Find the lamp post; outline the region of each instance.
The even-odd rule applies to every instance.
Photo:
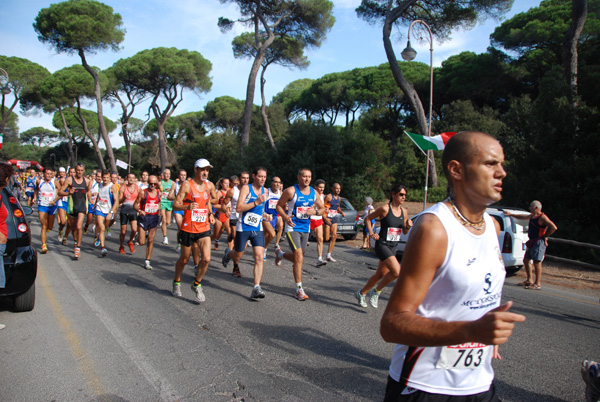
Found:
[[[415,20],[409,25],[407,47],[402,51],[401,56],[405,61],[411,61],[415,58],[417,54],[416,50],[411,47],[410,40],[410,34],[414,25],[418,23],[424,25],[429,34],[430,52],[430,88],[429,111],[429,120],[427,137],[431,137],[432,125],[433,90],[433,39],[432,32],[428,24],[422,20]],[[424,209],[426,209],[428,191],[429,169],[432,151],[428,149],[427,156],[424,196]]]

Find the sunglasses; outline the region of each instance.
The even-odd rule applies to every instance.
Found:
[[[407,195],[407,193],[398,193],[398,195],[402,197],[406,197]]]
[[[152,186],[158,185],[158,183],[150,183],[147,185]]]

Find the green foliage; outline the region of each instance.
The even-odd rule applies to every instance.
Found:
[[[13,112],[7,112],[9,113],[5,120],[4,127],[0,133],[3,137],[3,142],[4,144],[12,142],[18,143],[19,139],[19,131],[18,122],[19,118],[17,114]]]
[[[191,112],[175,116],[171,116],[164,126],[166,136],[170,140],[174,140],[185,141],[192,140],[197,136],[203,136],[206,134],[206,130],[203,125],[204,121],[204,114],[203,110],[198,112]],[[148,137],[151,133],[158,133],[158,127],[156,119],[151,119],[143,129]]]
[[[76,108],[64,108],[63,113],[69,129],[74,138],[78,139],[78,142],[84,142],[88,141],[83,128],[83,122],[78,115]],[[89,131],[93,135],[99,132],[99,125],[98,116],[96,112],[84,109],[82,109],[81,113]],[[63,130],[63,121],[58,111],[53,116],[52,125],[59,130]],[[116,129],[116,123],[105,116],[103,116],[104,122],[109,133]]]
[[[56,131],[50,130],[43,127],[34,127],[30,129],[25,131],[20,134],[20,140],[21,144],[30,144],[39,147],[46,146],[58,140],[60,133]]]
[[[243,124],[244,101],[228,96],[216,97],[213,101],[208,102],[204,111],[204,122],[210,130],[223,130],[229,133],[239,133]]]
[[[0,159],[5,161],[10,159],[27,160],[34,160],[39,161],[42,154],[42,149],[35,147],[31,145],[22,145],[17,142],[11,142],[9,143],[5,143],[0,150]]]
[[[278,36],[266,50],[264,59],[262,65],[265,67],[271,64],[276,64],[284,67],[305,69],[310,63],[304,53],[304,44],[296,38],[285,36]],[[234,57],[239,58],[255,58],[258,54],[259,50],[256,43],[254,33],[245,32],[234,38],[232,42]]]
[[[95,52],[99,50],[111,49],[115,51],[119,49],[118,45],[123,41],[125,30],[121,28],[123,22],[119,13],[113,13],[112,7],[93,0],[70,0],[54,4],[47,8],[42,9],[38,14],[33,25],[39,40],[52,46],[59,53]]]

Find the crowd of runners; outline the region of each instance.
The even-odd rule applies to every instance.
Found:
[[[219,178],[215,185],[208,178],[212,165],[205,159],[199,159],[194,163],[193,176],[189,178],[186,170],[180,169],[174,181],[168,168],[158,176],[144,171],[139,178],[131,172],[123,179],[115,172],[96,170],[87,175],[83,164],[56,171],[47,168],[38,174],[33,168],[26,172],[15,173],[13,192],[21,192],[29,207],[37,206],[41,229],[41,254],[49,252],[47,239],[54,227],[58,229],[58,242],[64,246],[73,245],[73,260],[79,260],[84,235],[90,233],[102,258],[109,253],[105,237],[111,236],[118,216],[120,225],[118,254],[135,254],[137,246],[145,246],[143,268],[152,270],[152,255],[156,233],[160,229],[162,233],[162,245],[170,245],[167,228],[174,222],[177,227],[176,249],[180,254],[175,264],[172,294],[181,298],[181,273],[192,257],[195,268],[195,279],[191,287],[198,302],[206,301],[201,283],[210,262],[212,249],[219,250],[221,237],[227,238],[222,264],[225,268],[233,261],[232,276],[241,277],[239,263],[248,246],[252,246],[254,283],[250,299],[257,300],[266,297],[261,285],[264,262],[267,258],[267,249],[273,243],[276,265],[280,266],[284,259],[292,261],[296,298],[301,301],[309,298],[302,286],[302,268],[310,231],[314,231],[318,256],[317,267],[336,261],[332,256],[337,235],[338,216],[344,216],[340,201],[341,186],[338,182],[331,185],[331,194],[325,195],[325,181],[317,180],[314,188],[310,186],[313,177],[310,169],[303,168],[298,171],[298,183],[285,189],[280,178],[274,175],[267,186],[267,169],[260,167],[250,173],[243,171],[230,177]],[[283,236],[291,249],[285,253],[279,245]],[[325,240],[329,243],[325,259],[323,253]]]

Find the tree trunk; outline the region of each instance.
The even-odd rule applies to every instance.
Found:
[[[577,46],[579,38],[584,27],[587,15],[588,0],[572,0],[572,21],[569,29],[565,35],[562,47],[562,62],[565,78],[571,90],[571,94],[574,102],[578,92],[577,87],[578,61],[578,53]]]
[[[82,64],[94,79],[95,87],[95,95],[97,106],[97,112],[100,130],[100,132],[106,147],[107,156],[108,156],[111,168],[111,171],[117,171],[116,166],[115,159],[111,143],[103,117],[102,94],[99,78],[97,72],[87,64],[83,50],[79,49],[79,54],[82,61]],[[105,165],[103,161],[101,165]]]
[[[157,119],[158,133],[159,154],[160,166],[160,171],[163,172],[166,168],[167,157],[166,144],[166,137],[164,128],[165,122]]]
[[[388,11],[385,22],[383,26],[383,41],[386,54],[395,81],[406,97],[414,112],[416,117],[419,130],[423,136],[427,136],[429,132],[427,120],[422,103],[413,85],[409,83],[403,75],[394,52],[390,37],[393,24],[416,0],[406,1],[396,8],[392,9],[393,0],[389,0]],[[428,160],[429,166],[429,182],[432,187],[437,187],[438,184],[437,173],[435,166],[435,159]]]
[[[62,120],[65,133],[67,137],[69,146],[68,147],[68,151],[70,163],[70,166],[75,166],[76,162],[75,160],[75,156],[73,150],[73,139],[66,122],[62,108],[59,108],[59,112]]]
[[[86,135],[91,141],[95,150],[98,161],[98,168],[104,170],[107,168],[104,162],[102,154],[97,141],[94,137],[90,132],[88,128],[87,123],[81,112],[80,106],[80,102],[77,100],[77,113],[79,117],[80,121],[83,127],[83,130]]]
[[[263,66],[260,79],[261,87],[260,85],[262,102],[261,109],[261,114],[267,137],[271,146],[274,151],[277,151],[277,148],[272,137],[269,123],[268,118],[266,111],[266,102],[265,95],[264,91],[265,83],[264,75],[266,70],[266,66]]]

